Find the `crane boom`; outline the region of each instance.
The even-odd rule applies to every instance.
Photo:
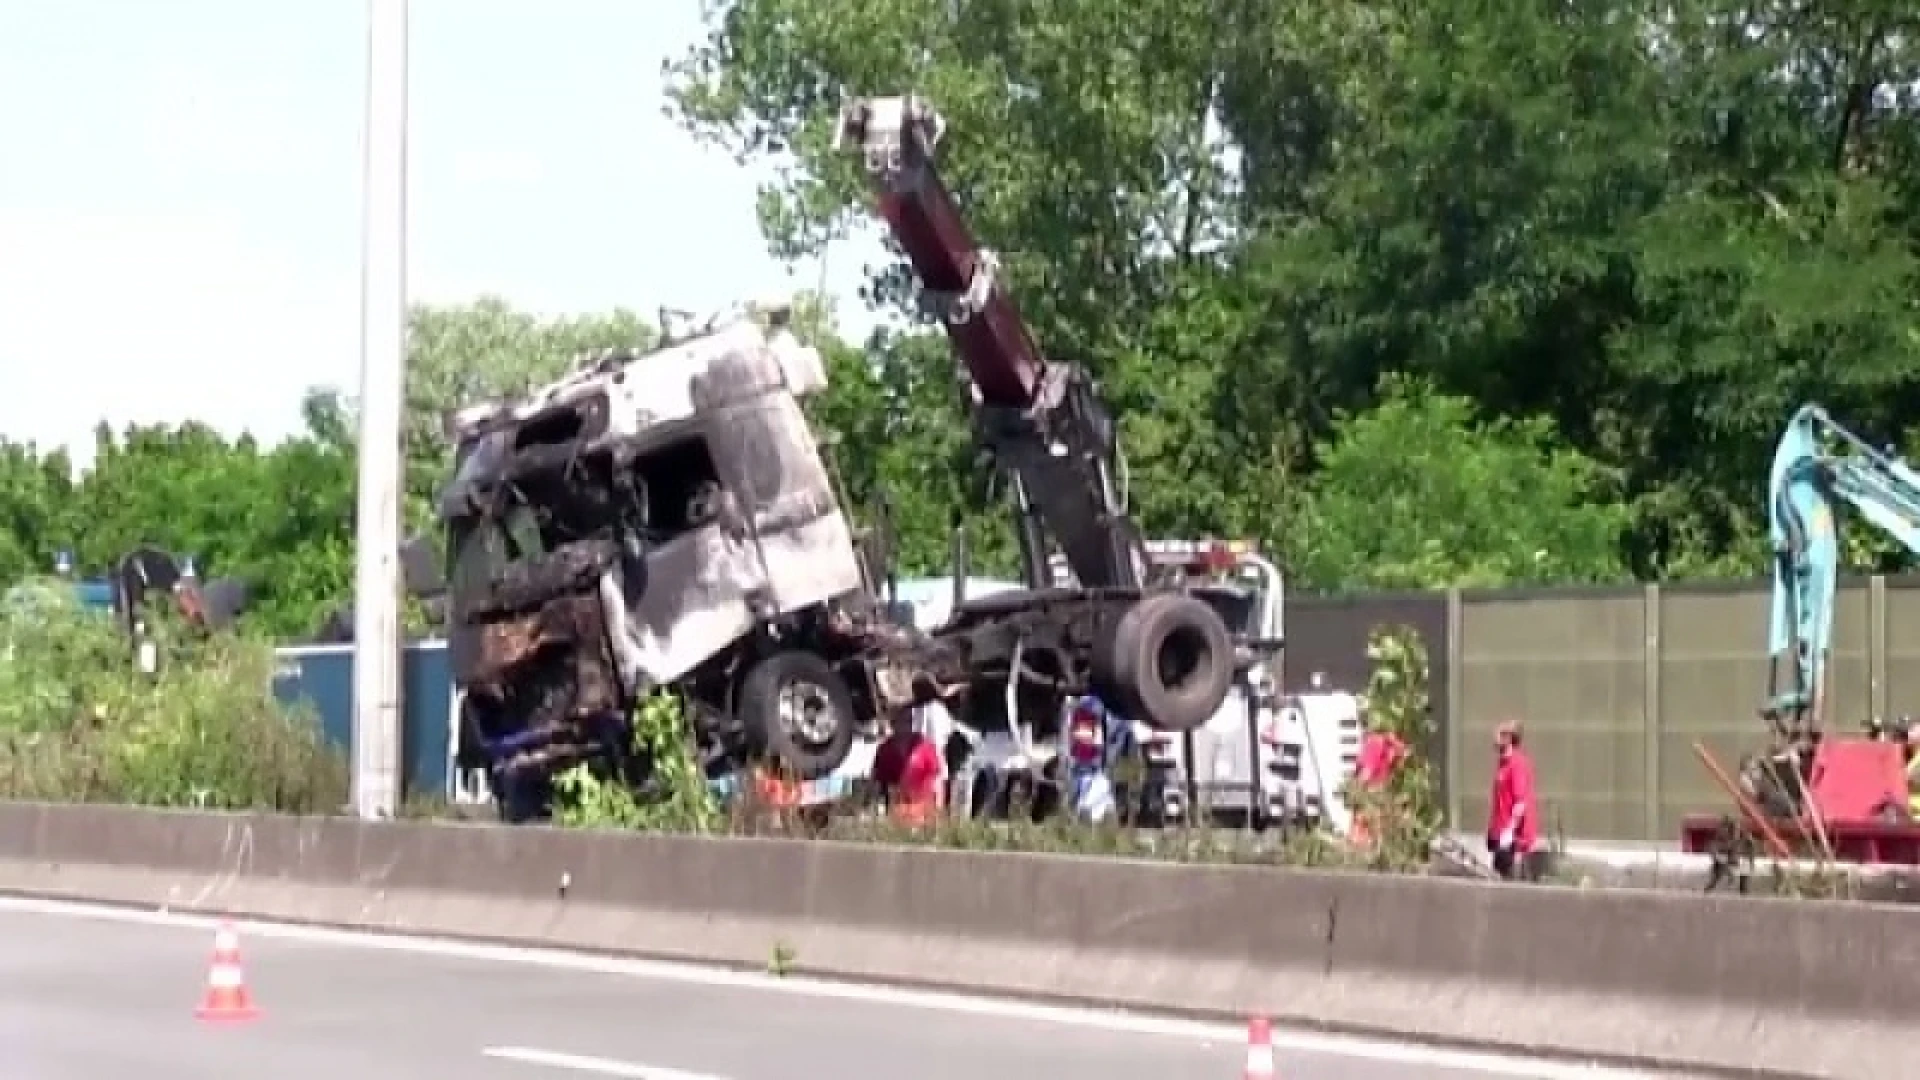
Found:
[[[1046,548],[1049,537],[1057,545],[1079,583],[1086,588],[1139,588],[1150,567],[1137,529],[1129,519],[1117,478],[1122,468],[1115,423],[1088,371],[1076,365],[1048,361],[999,275],[997,257],[977,242],[933,159],[946,123],[932,106],[914,95],[855,99],[842,108],[834,139],[835,149],[859,154],[877,196],[878,212],[911,264],[928,299],[941,306],[942,324],[971,384],[975,438],[1011,481],[1028,584],[1036,589],[1050,584]]]
[[[1836,423],[1820,406],[1808,404],[1797,410],[1775,448],[1769,483],[1769,525],[1774,554],[1770,642],[1770,717],[1797,730],[1809,730],[1817,724],[1825,689],[1839,567],[1839,546],[1833,514],[1842,502],[1915,555],[1920,555],[1920,473]]]

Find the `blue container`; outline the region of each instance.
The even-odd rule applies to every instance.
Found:
[[[82,606],[91,609],[109,612],[113,609],[113,592],[111,584],[103,580],[75,582],[75,594]]]
[[[452,797],[455,701],[445,641],[412,642],[405,649],[402,671],[402,781],[404,797]],[[353,645],[314,645],[276,649],[275,695],[289,705],[305,700],[318,715],[325,737],[352,758]]]

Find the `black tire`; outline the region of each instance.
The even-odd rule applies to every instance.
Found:
[[[1199,728],[1221,708],[1234,679],[1234,652],[1231,637],[1217,612],[1203,601],[1186,593],[1168,592],[1149,595],[1134,605],[1104,633],[1093,659],[1096,688],[1129,719],[1138,719],[1158,731],[1185,732]]]
[[[750,753],[759,760],[772,760],[800,780],[813,780],[829,774],[846,760],[854,742],[857,720],[852,695],[846,683],[825,659],[811,652],[791,651],[773,654],[759,661],[742,681],[736,701],[736,715],[745,734]],[[812,733],[801,731],[783,717],[783,706],[791,695],[799,696],[799,707],[813,709],[823,728]]]

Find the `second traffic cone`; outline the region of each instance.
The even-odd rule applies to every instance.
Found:
[[[214,948],[203,998],[194,1015],[201,1020],[230,1022],[254,1019],[258,1014],[247,988],[240,955],[238,935],[231,924],[223,923],[216,932]]]
[[[1256,1016],[1250,1018],[1244,1076],[1244,1080],[1273,1080],[1277,1077],[1272,1044],[1270,1022],[1266,1016]]]

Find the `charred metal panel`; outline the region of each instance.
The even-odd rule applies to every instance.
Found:
[[[463,628],[470,641],[471,670],[460,682],[472,701],[486,709],[504,709],[515,717],[512,730],[553,729],[620,710],[624,702],[598,597],[590,593],[559,597],[536,611]]]
[[[465,438],[456,448],[454,473],[443,488],[438,501],[438,512],[443,519],[458,517],[472,512],[483,503],[503,477],[510,452],[511,437],[509,431],[498,430]]]
[[[721,409],[709,426],[716,463],[746,504],[744,509],[759,547],[767,603],[781,612],[798,610],[862,588],[864,579],[849,525],[842,514],[803,412],[791,395],[775,394]]]
[[[758,620],[750,599],[764,587],[765,577],[760,560],[744,529],[717,523],[687,532],[650,550],[638,573],[631,572],[606,594],[608,601],[621,604],[608,612],[612,622],[623,627],[614,646],[622,670],[656,684],[678,678],[749,631]]]

